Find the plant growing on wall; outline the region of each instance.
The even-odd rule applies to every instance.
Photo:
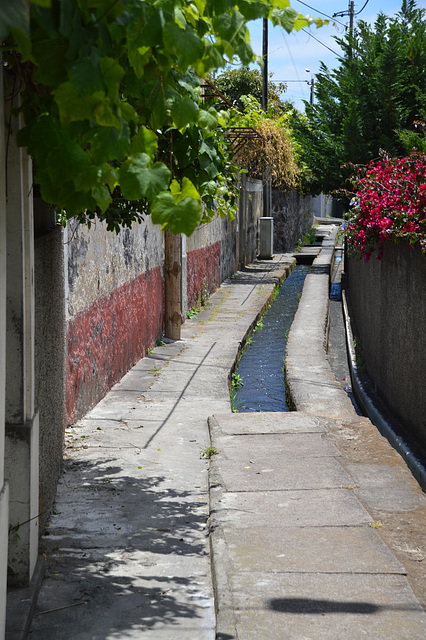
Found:
[[[364,256],[365,260],[369,260],[373,252],[377,250],[377,258],[381,259],[383,242],[405,239],[412,245],[419,243],[423,252],[426,253],[426,220],[425,216],[426,198],[426,155],[413,150],[409,156],[401,158],[391,158],[383,152],[379,160],[371,162],[365,166],[353,167],[355,171],[350,179],[353,189],[344,193],[351,198],[351,208],[344,225],[349,248],[358,251]]]
[[[20,107],[26,125],[18,134],[19,145],[27,147],[34,160],[35,180],[45,201],[60,208],[63,220],[76,216],[84,223],[98,218],[106,221],[108,228],[118,230],[150,213],[154,222],[173,232],[190,234],[202,220],[209,220],[216,207],[226,209],[233,196],[233,169],[227,157],[222,134],[227,116],[211,108],[202,108],[199,79],[237,59],[247,66],[253,59],[246,22],[264,16],[289,31],[314,23],[312,18],[299,15],[289,4],[289,0],[247,0],[238,4],[230,0],[34,0],[2,3],[0,10],[0,34],[11,94],[20,94]]]
[[[252,96],[241,96],[241,100],[244,106],[244,112],[233,111],[231,116],[230,123],[233,127],[250,127],[258,133],[258,137],[250,139],[236,151],[233,160],[239,167],[245,169],[254,177],[259,178],[270,177],[275,188],[290,189],[298,186],[301,171],[297,161],[299,148],[296,142],[294,141],[289,123],[289,114],[275,115],[273,106],[269,107],[265,114],[258,101]]]

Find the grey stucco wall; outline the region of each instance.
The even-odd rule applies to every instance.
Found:
[[[381,261],[371,258],[369,262],[361,261],[355,256],[349,256],[346,261],[346,269],[348,276],[348,291],[357,334],[361,340],[367,372],[378,392],[403,427],[426,447],[426,395],[424,385],[425,379],[426,341],[426,256],[421,253],[419,246],[410,249],[408,243],[395,244],[386,242],[383,249],[383,257]]]
[[[240,195],[238,215],[238,247],[237,264],[239,269],[255,260],[259,252],[259,220],[263,213],[263,189],[261,181],[249,178],[244,173],[240,177]]]
[[[64,255],[63,230],[57,227],[54,231],[36,239],[34,247],[35,251],[35,402],[39,411],[40,449],[40,483],[39,487],[41,523],[45,522],[50,508],[53,503],[58,479],[61,471],[62,452],[65,421],[65,309],[64,286]]]
[[[105,224],[98,222],[90,228],[71,222],[67,228],[67,240],[65,244],[66,280],[66,406],[67,422],[71,424],[82,416],[99,401],[116,382],[155,344],[163,329],[164,295],[163,271],[164,253],[164,233],[148,218],[143,222],[123,229],[117,234],[108,231]]]
[[[229,217],[225,217],[220,220],[221,228],[221,244],[220,267],[220,281],[222,282],[235,273],[237,266],[237,227],[238,223],[237,218],[231,221]]]
[[[124,228],[117,234],[107,231],[105,223],[96,222],[89,230],[88,226],[76,224],[73,220],[67,224],[67,255],[68,289],[67,294],[68,318],[71,318],[97,301],[109,295],[123,285],[156,268],[162,268],[164,257],[164,246],[163,234],[159,226],[152,223],[149,215],[141,224],[134,224],[132,228]]]
[[[263,214],[263,187],[261,181],[252,179],[247,179],[246,183],[247,199],[247,218],[246,236],[242,239],[245,244],[245,262],[250,263],[255,260],[259,252],[259,222],[260,218]]]
[[[303,232],[309,229],[314,224],[314,204],[312,196],[304,196],[295,191],[292,191],[287,193],[273,189],[272,192],[272,210],[271,214],[274,219],[274,252],[281,253],[292,251],[295,247]]]

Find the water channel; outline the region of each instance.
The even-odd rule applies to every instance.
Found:
[[[288,333],[298,306],[305,278],[309,270],[309,265],[296,265],[289,277],[283,283],[275,300],[265,315],[252,337],[251,343],[247,345],[239,364],[237,372],[244,384],[235,388],[233,406],[240,412],[276,412],[289,411],[285,398],[284,359]]]

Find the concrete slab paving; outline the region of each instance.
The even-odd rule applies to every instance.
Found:
[[[215,414],[209,417],[209,421],[210,433],[219,428],[219,434],[240,435],[254,433],[260,436],[260,433],[323,433],[328,431],[324,423],[320,418],[302,413],[295,412],[285,413],[286,419],[282,420],[283,413],[280,412],[270,413],[255,414],[246,421],[246,413],[222,414]],[[255,418],[259,415],[259,421]]]
[[[378,525],[358,497],[367,492],[373,502],[377,496],[373,489],[382,488],[387,479],[397,483],[397,496],[407,499],[408,510],[418,507],[419,496],[405,476],[384,466],[382,482],[380,468],[369,476],[368,465],[350,465],[337,445],[331,447],[331,419],[315,416],[315,431],[290,433],[292,426],[300,427],[302,422],[288,413],[276,414],[250,413],[242,416],[216,415],[209,419],[213,447],[222,450],[210,460],[211,539],[217,612],[217,638],[222,640],[259,638],[329,640],[372,638],[383,640],[406,638],[417,640],[426,636],[426,615],[407,582],[405,568],[375,531]],[[365,419],[354,416],[349,424],[365,426]],[[335,431],[343,423],[336,420]],[[378,506],[383,505],[379,495]]]
[[[286,350],[285,366],[286,386],[297,410],[312,414],[333,417],[351,417],[354,412],[352,403],[333,374],[325,352],[330,276],[337,231],[337,227],[331,227],[330,234],[324,239],[320,255],[316,258],[305,280],[301,300],[289,333]]]
[[[248,491],[274,491],[298,489],[305,491],[338,488],[351,485],[352,479],[333,458],[314,459],[304,458],[300,460],[282,460],[271,453],[270,460],[253,462],[246,456],[239,458],[239,463],[230,459],[222,461],[220,467],[221,481],[227,491],[243,492]],[[255,455],[254,449],[251,455]]]
[[[232,562],[237,572],[250,571],[316,573],[385,573],[406,575],[405,569],[371,528],[362,526],[282,527],[277,528],[254,526],[247,528],[241,527],[223,528],[226,542],[232,554]]]
[[[424,612],[415,600],[407,582],[399,576],[386,575],[282,574],[260,572],[242,576],[238,575],[231,579],[236,636],[223,634],[219,638],[243,638],[247,640],[258,640],[260,636],[279,640],[328,640],[332,638],[356,640],[374,639],[399,640],[419,640],[424,637]],[[259,635],[259,629],[268,630],[269,635]]]
[[[252,265],[222,286],[199,316],[185,324],[182,341],[161,346],[138,364],[85,419],[67,430],[66,468],[58,489],[56,511],[44,538],[47,569],[31,631],[30,640],[102,640],[144,638],[148,640],[365,640],[419,640],[426,637],[426,616],[406,580],[405,569],[377,533],[374,508],[376,497],[384,508],[384,486],[370,470],[362,446],[368,420],[356,417],[345,392],[332,375],[324,351],[328,288],[326,272],[332,256],[332,237],[324,255],[315,266],[300,319],[290,363],[290,385],[298,412],[274,414],[232,414],[226,379],[249,329],[254,326],[277,284],[291,268],[292,256],[281,256]],[[396,496],[419,511],[419,497],[409,484],[386,472]],[[360,447],[360,459],[346,458],[346,442]],[[220,450],[208,460],[199,456],[208,445]],[[380,446],[377,458],[388,460],[386,451]]]
[[[342,489],[333,489],[303,490],[240,492],[227,492],[222,495],[220,505],[212,506],[212,514],[220,514],[220,519],[227,527],[235,522],[242,527],[251,527],[255,522],[257,526],[293,527],[298,526],[302,527],[311,526],[358,526],[369,523],[372,519],[351,491]],[[215,521],[212,517],[213,528]]]
[[[253,465],[273,460],[282,467],[293,461],[296,454],[299,458],[308,457],[341,456],[340,452],[331,440],[325,438],[322,433],[310,432],[309,438],[305,438],[305,433],[289,433],[285,434],[279,433],[268,434],[263,432],[261,437],[248,433],[244,437],[227,435],[220,438],[222,453],[222,459],[226,460],[229,456],[232,460],[235,449],[238,449],[242,460],[245,456]]]
[[[412,479],[405,469],[396,468],[378,464],[353,464],[345,466],[347,470],[354,479],[358,487],[355,491],[364,504],[369,504],[376,509],[390,512],[397,511],[410,511],[416,508],[419,504],[419,495],[410,491]]]
[[[184,324],[182,340],[159,347],[138,363],[85,418],[67,430],[65,470],[59,485],[54,514],[43,538],[47,567],[29,637],[34,640],[140,639],[212,640],[215,636],[215,618],[208,543],[208,460],[200,457],[201,451],[210,445],[206,417],[215,412],[231,412],[228,377],[246,333],[257,321],[263,308],[272,297],[274,286],[288,274],[294,261],[291,256],[279,256],[238,275],[210,298],[208,307],[194,319]]]

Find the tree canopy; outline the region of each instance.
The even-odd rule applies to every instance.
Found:
[[[305,104],[305,115],[294,114],[292,122],[296,137],[301,146],[302,157],[310,168],[307,178],[307,185],[313,193],[328,192],[341,188],[349,171],[341,166],[348,162],[364,164],[377,157],[381,148],[393,156],[403,153],[404,149],[399,129],[414,131],[413,121],[426,120],[426,11],[416,7],[414,0],[403,0],[401,11],[393,18],[380,13],[373,27],[360,20],[353,34],[337,40],[344,51],[339,66],[332,71],[322,64],[320,73],[316,76],[315,105]]]
[[[320,21],[299,14],[284,0],[155,0],[31,0],[16,0],[0,6],[0,34],[10,94],[20,93],[20,107],[26,124],[18,134],[18,144],[27,147],[34,160],[34,175],[43,199],[62,210],[63,220],[75,216],[88,223],[96,217],[106,221],[108,228],[118,230],[150,213],[153,220],[173,232],[190,234],[200,222],[209,218],[217,208],[225,208],[232,192],[232,171],[222,136],[227,116],[202,104],[199,79],[238,59],[246,66],[254,59],[246,22],[264,16],[289,31]]]
[[[241,100],[241,96],[252,95],[261,105],[262,101],[262,92],[263,80],[261,72],[257,68],[252,69],[248,67],[242,67],[238,68],[228,68],[221,72],[214,80],[214,84],[233,105],[242,112],[246,108]],[[270,73],[268,83],[268,104],[273,110],[276,115],[282,114],[292,106],[281,98],[281,94],[285,92],[288,87],[283,83],[276,83],[272,81],[273,74]]]

